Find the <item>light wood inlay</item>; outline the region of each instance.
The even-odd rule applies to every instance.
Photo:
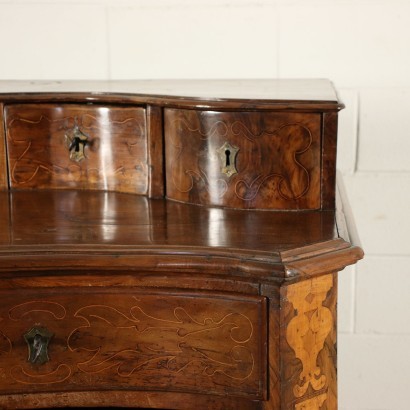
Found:
[[[322,408],[323,403],[325,402],[327,398],[327,394],[322,394],[318,396],[317,396],[297,404],[296,403],[295,410],[321,410]]]
[[[306,409],[334,410],[337,396],[336,385],[336,306],[337,276],[333,274],[328,274],[286,286],[281,290],[282,296],[282,304],[281,319],[284,338],[281,343],[284,356],[291,364],[283,370],[282,396],[287,404],[286,409]],[[322,404],[317,404],[322,399]],[[313,396],[320,399],[312,399]]]
[[[136,107],[82,106],[78,105],[17,105],[6,106],[6,120],[11,187],[20,189],[35,188],[65,188],[112,190],[133,193],[146,194],[148,189],[148,168],[145,109]],[[85,158],[79,162],[72,160],[70,149],[75,127],[88,137],[84,148]]]
[[[181,201],[207,205],[219,205],[237,208],[290,209],[320,209],[320,116],[316,114],[239,112],[233,113],[165,109],[166,172],[168,197]],[[225,165],[219,151],[225,143],[237,148],[234,162],[237,173],[227,174],[221,171]]]
[[[264,344],[264,329],[260,328],[266,319],[266,306],[264,298],[235,296],[221,298],[213,294],[173,293],[130,291],[100,293],[78,289],[67,295],[55,295],[50,291],[41,291],[32,296],[19,294],[9,297],[3,294],[0,310],[0,354],[8,364],[1,369],[0,376],[8,379],[8,383],[0,383],[0,390],[21,389],[29,385],[40,391],[76,389],[76,385],[92,387],[98,380],[99,386],[123,388],[146,388],[192,392],[205,389],[216,395],[229,393],[236,396],[259,398],[264,397],[266,373],[264,367],[266,354]],[[48,345],[49,361],[39,365],[27,362],[27,346],[22,337],[34,325],[44,327],[53,335]]]
[[[364,257],[343,192],[335,189],[337,114],[343,106],[329,80],[163,80],[157,81],[0,81],[0,409],[89,408],[114,407],[191,410],[337,410],[336,336],[337,272]]]

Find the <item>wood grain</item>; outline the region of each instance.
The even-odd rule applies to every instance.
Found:
[[[0,82],[0,407],[6,409],[76,407],[118,407],[190,410],[335,410],[337,406],[336,353],[336,326],[337,272],[363,257],[343,190],[335,190],[337,113],[343,106],[329,80],[211,80],[198,81],[166,80],[160,81],[44,82]]]
[[[281,389],[282,409],[293,409],[332,410],[337,409],[336,366],[336,311],[337,275],[329,274],[323,276],[287,286],[281,288],[281,353],[284,363],[281,376],[282,384]]]
[[[4,104],[0,103],[0,190],[4,190],[8,189],[8,178],[7,165],[6,144],[5,134],[4,113],[3,115],[4,109]]]
[[[160,198],[164,197],[164,178],[165,180],[164,171],[164,158],[163,135],[163,110],[158,106],[149,105],[146,110],[147,118],[147,144],[148,166],[149,166],[148,173],[149,177],[148,182],[148,197],[153,198]]]
[[[5,211],[1,222],[9,236],[6,243],[0,249],[0,271],[5,272],[10,269],[60,269],[64,270],[107,269],[153,272],[161,272],[173,276],[188,272],[195,272],[199,275],[221,276],[252,281],[295,281],[330,271],[342,269],[362,256],[362,251],[338,237],[334,212],[264,212],[202,207],[165,200],[149,200],[145,197],[111,192],[51,190],[0,192],[0,202],[11,204],[11,212]]]
[[[0,247],[5,246],[9,246],[11,242],[11,233],[10,214],[11,216],[10,209],[10,200],[9,195],[6,195],[6,192],[0,192],[0,223],[1,227],[0,232]]]
[[[206,205],[215,205],[249,209],[255,208],[268,209],[320,209],[320,130],[321,118],[319,114],[253,113],[246,112],[230,113],[165,109],[166,170],[167,197],[181,201]],[[239,150],[235,158],[230,154],[238,172],[231,176],[224,173],[225,159],[220,157],[219,150],[227,143]]]
[[[267,379],[268,383],[267,396],[267,400],[261,403],[261,410],[273,410],[280,409],[282,400],[281,397],[281,369],[283,364],[280,347],[281,328],[280,319],[280,286],[264,285],[261,288],[261,294],[267,297],[268,303],[268,336],[267,340],[268,350],[268,372]]]
[[[338,117],[337,113],[323,113],[323,120],[322,143],[322,165],[321,188],[321,205],[322,209],[334,209],[335,205],[336,168],[337,144],[337,135]]]
[[[55,289],[18,292],[11,294],[2,293],[0,310],[2,339],[0,345],[2,357],[0,390],[4,392],[24,391],[29,387],[37,392],[91,390],[97,383],[101,390],[114,389],[195,392],[201,393],[205,390],[212,395],[230,395],[252,399],[260,399],[264,396],[266,375],[265,329],[266,313],[265,299],[257,296],[240,296],[185,292],[146,292],[128,289],[101,289],[97,292],[92,289],[74,288],[67,294]],[[44,364],[30,363],[26,361],[28,349],[22,336],[35,325],[46,328],[53,335],[48,348],[50,361]]]
[[[152,80],[80,81],[0,81],[0,100],[10,102],[75,102],[107,103],[109,101],[116,104],[148,104],[178,108],[185,108],[242,110],[246,109],[253,110],[298,110],[303,112],[314,111],[338,111],[344,106],[339,100],[333,85],[328,79],[313,79],[229,80],[187,80]]]
[[[118,390],[116,391],[68,392],[54,393],[33,393],[0,395],[0,405],[7,409],[41,409],[51,405],[62,407],[91,407],[99,408],[104,407],[117,408],[117,406],[129,408],[142,408],[171,409],[190,410],[194,409],[203,410],[260,410],[259,402],[236,397],[224,396],[214,396],[203,394],[179,393],[147,391],[128,391]]]
[[[147,194],[148,184],[147,145],[146,136],[145,109],[136,107],[116,107],[77,105],[28,105],[6,105],[5,113],[6,120],[11,187],[21,189],[32,188],[65,188],[112,190],[143,194]],[[77,163],[70,158],[69,145],[76,125],[88,138],[85,148],[85,159]]]

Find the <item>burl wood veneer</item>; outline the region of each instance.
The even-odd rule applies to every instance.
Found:
[[[7,409],[73,407],[118,407],[167,409],[264,410],[337,410],[336,313],[338,271],[363,257],[341,183],[336,183],[337,112],[343,107],[329,81],[282,80],[278,81],[36,82],[0,82],[0,407]]]

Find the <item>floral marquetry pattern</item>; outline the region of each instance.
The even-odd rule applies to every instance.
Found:
[[[291,409],[300,410],[305,410],[333,409],[330,404],[333,400],[334,392],[329,393],[329,387],[333,385],[335,377],[335,363],[331,361],[335,354],[335,333],[334,304],[335,278],[330,274],[287,286],[284,290],[285,311],[283,317],[287,324],[285,332],[286,344],[285,348],[289,353],[289,357],[294,356],[297,360],[293,360],[294,365],[292,369],[294,375],[286,386],[287,393],[295,404]],[[322,355],[327,357],[322,366]]]

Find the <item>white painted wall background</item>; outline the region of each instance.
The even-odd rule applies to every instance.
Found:
[[[334,80],[347,107],[341,114],[339,133],[339,168],[345,176],[345,182],[367,258],[354,269],[345,270],[340,276],[339,382],[340,408],[346,410],[410,410],[408,395],[410,388],[410,129],[410,1],[406,0],[81,0],[0,0],[0,79],[110,79],[187,78],[250,78],[325,77]]]

